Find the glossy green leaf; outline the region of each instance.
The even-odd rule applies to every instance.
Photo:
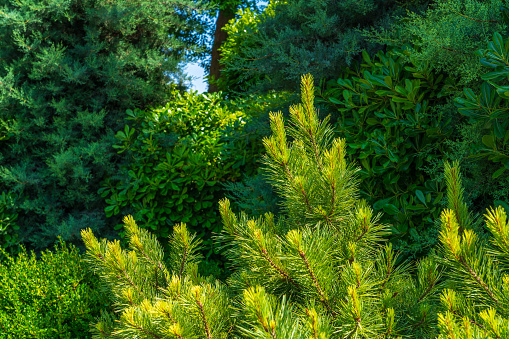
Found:
[[[492,178],[495,179],[502,175],[505,172],[506,168],[504,167],[499,168],[498,170],[493,173]]]
[[[399,213],[400,212],[398,208],[395,205],[391,204],[387,204],[383,206],[383,208],[384,212],[388,213],[390,215],[395,215]]]
[[[426,200],[424,195],[422,191],[418,190],[416,190],[415,193],[417,198],[425,205],[426,205]]]

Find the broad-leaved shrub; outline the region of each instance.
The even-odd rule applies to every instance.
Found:
[[[464,88],[464,97],[454,99],[460,113],[469,119],[465,127],[471,135],[476,132],[477,138],[473,142],[464,137],[462,142],[467,144],[467,159],[473,160],[474,164],[483,169],[479,173],[475,191],[479,192],[476,196],[484,196],[509,210],[509,203],[508,199],[509,193],[509,87],[508,83],[509,77],[509,37],[505,41],[499,33],[495,33],[488,44],[488,48],[480,50],[476,53],[480,57],[480,64],[487,67],[489,71],[481,76],[484,81],[479,92],[475,92],[470,88]]]

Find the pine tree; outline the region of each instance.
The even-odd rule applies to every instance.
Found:
[[[509,225],[506,212],[502,206],[489,209],[484,216],[486,228],[493,236],[483,235],[479,222],[470,214],[463,200],[463,191],[459,166],[456,161],[452,166],[446,162],[445,173],[448,189],[448,208],[442,213],[440,239],[442,246],[441,262],[447,271],[445,287],[440,296],[443,310],[438,316],[440,331],[440,338],[509,338],[509,277],[506,272],[509,268]]]
[[[197,272],[197,264],[200,241],[190,234],[184,224],[176,225],[169,242],[172,248],[169,268],[163,261],[163,250],[156,237],[145,230],[138,227],[132,217],[124,218],[125,228],[129,241],[129,250],[123,250],[118,241],[97,240],[90,229],[81,231],[87,250],[88,261],[95,271],[99,273],[106,289],[110,293],[116,309],[120,315],[119,320],[105,314],[93,330],[94,338],[106,338],[112,336],[122,338],[224,338],[230,326],[230,314],[229,299],[224,286],[218,282],[212,282],[199,276]]]
[[[379,216],[358,197],[355,175],[356,169],[345,161],[345,140],[332,138],[332,131],[327,119],[319,121],[313,103],[313,78],[305,75],[302,79],[302,105],[291,106],[291,125],[286,131],[281,113],[271,114],[272,137],[263,139],[267,154],[264,161],[270,180],[283,201],[281,206],[284,216],[277,220],[269,213],[262,218],[252,219],[242,212],[239,218],[231,212],[228,199],[219,203],[224,226],[220,240],[228,249],[228,256],[236,270],[228,283],[235,293],[244,296],[239,302],[245,310],[240,327],[250,338],[286,337],[288,333],[299,333],[294,337],[333,338],[396,338],[403,335],[425,338],[433,334],[430,298],[435,295],[440,275],[435,262],[428,258],[417,265],[417,281],[412,281],[409,264],[397,265],[398,256],[389,244],[382,245],[383,236],[388,233],[386,226],[378,223]],[[254,303],[253,297],[262,301]]]
[[[89,260],[111,293],[120,316],[117,323],[106,316],[96,327],[96,339],[114,335],[120,338],[325,338],[399,338],[403,336],[426,338],[435,336],[433,300],[439,286],[440,272],[435,261],[426,258],[417,264],[417,280],[412,280],[409,264],[398,264],[398,256],[389,244],[381,244],[388,227],[377,222],[379,218],[357,195],[356,169],[345,161],[345,140],[332,138],[332,130],[325,120],[319,121],[313,103],[313,78],[309,75],[302,77],[302,104],[291,107],[291,126],[286,133],[281,113],[271,114],[272,137],[263,139],[267,152],[265,163],[267,172],[281,198],[284,215],[277,220],[270,212],[254,220],[243,213],[238,217],[231,212],[229,199],[221,200],[220,208],[224,229],[218,240],[223,243],[235,272],[225,284],[201,277],[196,273],[197,249],[199,244],[182,224],[175,228],[170,241],[172,249],[167,267],[163,262],[163,253],[154,236],[136,226],[131,217],[124,219],[130,250],[122,250],[118,242],[97,241],[90,230],[82,231]]]

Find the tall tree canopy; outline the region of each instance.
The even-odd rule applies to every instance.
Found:
[[[227,81],[219,85],[221,89],[231,91],[265,89],[295,89],[295,85],[302,74],[309,72],[317,79],[336,77],[342,67],[349,65],[352,60],[359,57],[364,48],[372,55],[384,47],[380,44],[367,42],[361,33],[361,29],[371,27],[390,28],[396,15],[405,15],[407,8],[421,13],[431,1],[421,0],[413,1],[409,4],[391,0],[368,0],[364,1],[350,0],[339,1],[323,0],[272,0],[264,13],[258,16],[249,10],[243,12],[241,19],[231,23],[224,28],[230,35],[223,47],[221,62],[224,66]]]

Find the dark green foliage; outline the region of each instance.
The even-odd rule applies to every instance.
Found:
[[[363,52],[363,64],[353,63],[351,68],[346,68],[338,80],[329,82],[323,91],[318,91],[318,95],[332,108],[328,111],[335,115],[339,112],[335,126],[336,134],[347,141],[347,151],[350,161],[357,162],[363,167],[359,174],[361,180],[360,193],[376,211],[384,211],[382,221],[392,225],[393,239],[397,249],[413,255],[429,249],[437,242],[438,231],[434,225],[442,207],[441,202],[444,195],[444,185],[438,182],[426,172],[425,168],[430,160],[441,159],[448,149],[443,140],[453,137],[453,126],[450,116],[434,106],[446,103],[453,80],[433,72],[427,63],[420,63],[410,57],[408,50],[393,50],[387,53],[379,52],[372,61],[367,52]],[[404,57],[411,59],[411,63],[404,62]]]
[[[391,15],[405,15],[403,8],[393,1],[378,1],[372,0],[360,1],[296,0],[288,1],[273,1],[262,14],[255,15],[252,11],[246,10],[238,20],[229,24],[225,28],[229,35],[228,39],[222,47],[222,57],[221,62],[224,66],[223,74],[225,78],[219,85],[225,91],[250,91],[272,89],[294,89],[301,75],[310,72],[318,80],[325,78],[329,80],[333,74],[338,74],[342,67],[349,65],[351,61],[359,57],[361,51],[367,49],[370,55],[383,48],[376,43],[368,43],[361,35],[358,29],[374,27],[390,27]],[[408,8],[419,11],[429,1],[418,1]]]
[[[222,75],[220,79],[208,79],[209,82],[217,84],[218,88],[230,94],[241,93],[254,86],[260,80],[260,76],[254,76],[246,77],[243,70],[239,70],[235,69],[235,64],[240,62],[247,57],[247,53],[254,47],[261,47],[260,43],[256,41],[255,35],[258,31],[257,26],[261,20],[267,16],[274,15],[274,7],[279,2],[275,1],[271,1],[264,11],[259,13],[248,8],[243,10],[241,9],[237,12],[238,17],[231,21],[222,29],[228,34],[228,38],[222,45],[220,49],[221,53],[221,58],[220,62],[224,67],[221,72]]]
[[[506,0],[444,0],[433,2],[426,11],[420,13],[410,11],[408,16],[399,18],[390,28],[375,26],[371,29],[365,29],[362,34],[371,41],[394,47],[410,46],[412,58],[425,61],[437,72],[444,72],[454,78],[459,86],[476,86],[484,70],[474,52],[483,47],[495,32],[507,34],[509,21],[507,4]]]
[[[242,182],[237,182],[225,183],[226,195],[228,198],[233,200],[236,204],[236,212],[241,210],[254,217],[261,216],[269,212],[275,215],[280,215],[280,200],[274,191],[272,185],[265,179],[263,174],[257,174],[259,175],[248,177],[246,176]]]
[[[12,255],[18,253],[18,233],[19,227],[16,222],[18,215],[16,212],[16,207],[12,198],[9,194],[2,192],[2,194],[0,197],[0,247]],[[3,255],[0,251],[0,260],[3,259]]]
[[[24,248],[17,256],[13,257],[4,252],[7,258],[0,263],[0,338],[5,339],[29,338],[46,339],[61,339],[92,338],[89,331],[90,325],[102,312],[109,309],[108,297],[100,293],[100,286],[97,278],[91,274],[74,246],[67,246],[64,242],[60,242],[53,253],[46,249],[37,260],[34,253],[28,254]]]
[[[242,131],[245,123],[284,98],[284,95],[269,94],[252,100],[226,101],[221,93],[198,95],[194,93],[175,94],[174,99],[165,106],[154,109],[128,111],[130,123],[116,135],[118,144],[114,146],[123,156],[126,162],[117,175],[108,180],[100,191],[109,206],[105,209],[107,216],[131,214],[137,219],[141,227],[150,229],[161,239],[167,238],[174,224],[184,222],[204,241],[205,255],[208,260],[217,256],[218,251],[214,248],[211,236],[222,229],[216,203],[225,195],[220,182],[239,181],[242,173],[251,175],[257,172],[261,141],[254,142],[254,137]],[[251,107],[246,107],[247,101]],[[118,224],[117,229],[123,226]]]
[[[496,179],[496,191],[504,191],[509,196],[509,98],[508,91],[509,69],[508,65],[509,59],[509,38],[504,42],[500,34],[495,33],[486,50],[479,50],[477,54],[482,57],[480,61],[482,65],[491,68],[491,72],[481,75],[484,81],[478,94],[468,87],[464,89],[465,98],[457,98],[455,101],[460,113],[469,118],[469,124],[480,131],[479,139],[475,142],[470,144],[470,159],[487,158],[496,164],[495,171],[485,172],[486,176],[491,175],[491,179]],[[500,201],[509,209],[507,202]],[[500,194],[497,198],[501,199]]]
[[[281,111],[286,119],[289,115],[288,105],[298,102],[299,98],[297,94],[288,92],[274,93],[269,93],[262,95],[244,95],[239,99],[229,101],[229,105],[234,105],[237,109],[248,112],[256,112],[256,114],[248,114],[253,117],[246,122],[241,133],[227,133],[222,138],[225,143],[225,152],[231,152],[238,155],[238,150],[252,150],[254,157],[253,162],[257,166],[244,168],[242,182],[223,182],[226,196],[232,201],[232,207],[236,212],[249,211],[249,215],[262,215],[267,212],[271,212],[277,215],[279,211],[279,199],[268,182],[264,174],[259,171],[259,166],[265,150],[262,142],[263,138],[270,135],[270,111]]]
[[[200,29],[199,23],[193,15],[194,1],[186,0],[167,2],[140,1],[136,2],[104,1],[100,0],[72,1],[53,0],[49,1],[29,0],[16,1],[0,0],[0,120],[3,127],[7,126],[8,139],[0,143],[0,190],[13,198],[20,228],[20,240],[35,248],[44,248],[55,241],[57,235],[62,235],[64,240],[76,240],[80,229],[86,226],[99,230],[105,227],[104,204],[97,192],[103,179],[116,171],[118,159],[112,149],[114,134],[123,124],[126,109],[161,104],[167,97],[168,79],[163,73],[179,73],[178,63],[184,60],[186,53],[198,50],[197,37],[191,33]]]

